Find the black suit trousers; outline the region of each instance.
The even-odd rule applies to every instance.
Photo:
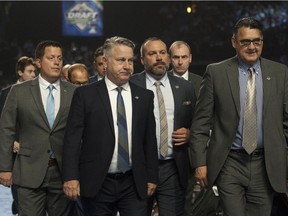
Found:
[[[118,211],[122,216],[146,216],[147,208],[147,204],[146,199],[140,199],[137,193],[134,182],[132,173],[120,177],[115,175],[115,177],[107,175],[101,188],[97,195],[94,197],[81,197],[81,200],[85,216],[116,216]]]

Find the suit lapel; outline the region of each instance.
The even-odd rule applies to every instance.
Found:
[[[60,106],[54,122],[52,129],[56,128],[55,127],[58,123],[61,118],[61,117],[63,113],[67,107],[67,99],[68,95],[66,82],[65,84],[64,82],[60,80]]]
[[[97,89],[99,92],[100,99],[102,100],[104,105],[106,114],[108,118],[110,127],[113,132],[113,134],[115,133],[114,130],[113,118],[112,113],[110,102],[108,91],[106,86],[104,78],[96,83],[98,88]]]
[[[265,106],[266,108],[269,101],[270,95],[271,90],[270,92],[271,87],[272,89],[271,84],[272,74],[270,69],[269,66],[265,60],[266,59],[261,58],[261,69],[262,73],[263,87],[263,106],[264,108],[263,113],[265,113]]]
[[[182,104],[181,89],[179,83],[177,81],[178,78],[174,79],[176,78],[172,75],[168,74],[168,77],[172,91],[173,96],[174,100],[174,129],[179,127],[178,126],[177,121],[178,123],[178,117],[177,113],[179,113],[179,109],[182,108],[178,106],[181,104]]]
[[[133,85],[134,84],[130,82],[131,93],[132,107],[132,142],[133,144],[134,136],[134,132],[133,128],[136,127],[138,121],[139,111],[142,110],[141,106],[138,105],[140,104],[139,101],[141,100],[140,95],[139,95],[137,90],[137,86]]]
[[[46,124],[48,128],[50,128],[49,124],[45,111],[42,101],[42,99],[40,89],[38,76],[36,79],[32,80],[31,85],[31,94],[41,116],[43,120]]]
[[[226,68],[226,72],[228,79],[231,91],[235,106],[237,111],[238,117],[240,117],[240,93],[239,82],[239,78],[238,65],[237,58],[235,57],[228,63],[228,67]]]

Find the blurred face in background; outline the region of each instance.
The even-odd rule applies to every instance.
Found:
[[[87,84],[89,79],[89,75],[87,71],[82,70],[78,69],[74,69],[71,74],[71,77],[70,82],[78,86],[84,85]]]
[[[171,52],[170,55],[172,68],[174,71],[176,73],[180,76],[182,76],[188,69],[192,60],[192,55],[189,50],[189,48],[183,44],[179,44],[181,45],[176,45],[171,48],[170,51]]]
[[[18,70],[17,72],[19,76],[19,79],[17,79],[21,82],[29,80],[35,78],[36,74],[36,67],[33,65],[29,65],[25,67],[24,71]]]
[[[94,62],[94,66],[96,71],[97,71],[98,75],[103,78],[106,74],[106,69],[104,63],[103,56],[101,55],[99,56],[97,56]]]

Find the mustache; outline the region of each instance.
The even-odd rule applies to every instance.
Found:
[[[166,66],[166,63],[162,61],[160,62],[161,61],[154,63],[153,66],[156,66],[161,65]]]

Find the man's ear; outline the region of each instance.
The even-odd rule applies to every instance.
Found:
[[[36,64],[37,68],[41,68],[41,60],[38,58],[36,58],[34,62]]]
[[[24,73],[20,70],[17,70],[17,73],[20,78],[23,74]]]

